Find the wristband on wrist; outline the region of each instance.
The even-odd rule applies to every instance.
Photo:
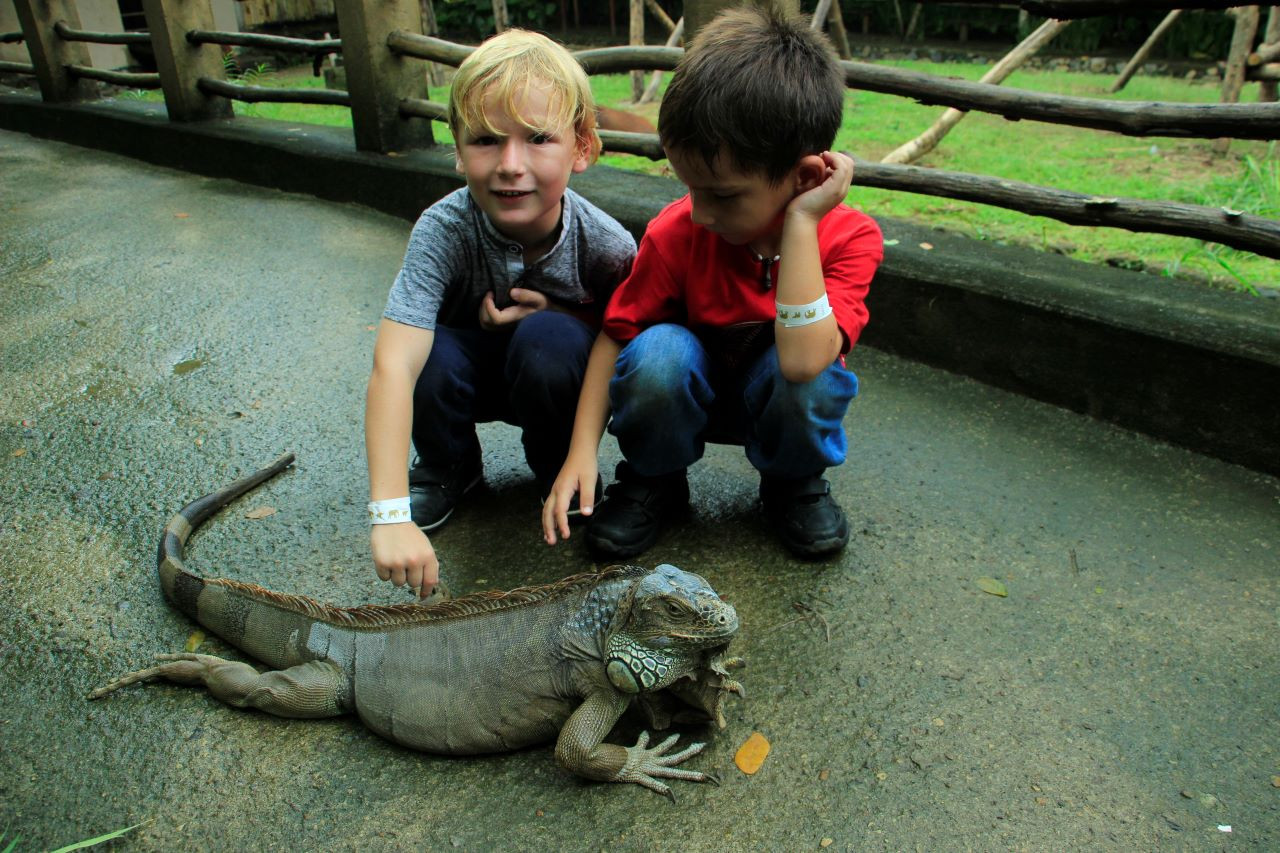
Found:
[[[777,322],[785,327],[795,327],[808,325],[820,321],[833,313],[825,293],[816,300],[805,305],[789,305],[777,302],[776,307]]]
[[[370,502],[367,507],[370,525],[403,523],[411,520],[411,507],[410,498],[406,497]]]

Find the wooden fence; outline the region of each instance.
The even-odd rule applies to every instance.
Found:
[[[341,39],[310,40],[214,30],[209,0],[143,0],[149,33],[105,33],[80,30],[74,0],[15,0],[22,32],[0,34],[0,41],[25,41],[32,62],[0,62],[0,71],[34,75],[46,102],[63,102],[96,97],[93,81],[144,89],[162,89],[170,121],[194,121],[232,116],[231,101],[277,101],[342,105],[351,108],[356,149],[382,153],[434,145],[430,121],[445,121],[446,105],[424,99],[427,61],[456,67],[474,48],[424,35],[421,0],[335,0]],[[1047,122],[1104,130],[1131,136],[1280,139],[1280,103],[1238,104],[1194,104],[1118,101],[1042,94],[844,60],[842,64],[849,87],[912,98],[923,103],[997,114],[1009,119]],[[1111,227],[1207,240],[1280,259],[1280,222],[1225,208],[1087,195],[982,176],[858,160],[854,184],[967,200],[1050,217],[1072,224]],[[267,88],[228,80],[223,61],[225,46],[249,46],[314,55],[342,53],[348,90]],[[574,54],[591,74],[673,69],[684,51],[678,47],[636,47],[590,49]],[[88,67],[85,43],[125,44],[149,40],[157,58],[157,74],[106,71]],[[656,135],[601,131],[606,149],[660,159],[664,156]],[[1106,6],[1101,0],[1060,0],[1039,6]],[[1213,0],[1170,4],[1184,7],[1215,6]]]

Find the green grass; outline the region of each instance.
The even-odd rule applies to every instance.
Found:
[[[1028,121],[1014,122],[973,111],[916,165],[992,176],[1089,194],[1182,202],[1241,210],[1267,218],[1280,218],[1280,161],[1274,143],[1235,140],[1224,157],[1213,153],[1211,140],[1142,138]],[[1197,240],[1114,229],[1076,226],[993,207],[928,196],[854,186],[847,201],[872,215],[906,219],[984,240],[1033,247],[1096,263],[1105,263],[1254,292],[1258,287],[1280,287],[1280,261]],[[929,127],[943,110],[898,97],[849,90],[845,120],[835,147],[875,161]],[[1005,82],[1007,86],[1043,92],[1125,100],[1215,103],[1218,99],[1218,86],[1170,78],[1135,77],[1118,96],[1107,94],[1112,76],[1083,73],[1018,71]],[[347,108],[312,105],[236,103],[236,113],[290,122],[350,126]],[[600,104],[628,109],[631,92],[628,74],[594,76],[591,83]],[[883,64],[977,81],[988,66],[903,60]],[[305,66],[274,74],[255,74],[254,84],[320,88],[324,83]],[[605,154],[601,163],[647,173],[669,174],[666,164],[628,155]],[[433,128],[437,141],[452,143],[447,127],[437,122]],[[656,123],[657,103],[636,109]],[[431,100],[447,101],[446,88],[432,88]],[[1257,86],[1248,86],[1244,98],[1256,98]]]

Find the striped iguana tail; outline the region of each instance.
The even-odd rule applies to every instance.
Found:
[[[186,569],[184,559],[185,544],[195,530],[221,508],[282,471],[295,461],[294,453],[285,453],[265,468],[190,502],[171,518],[163,532],[157,553],[157,565],[161,586],[165,596],[187,615],[199,621],[195,603],[206,582]]]

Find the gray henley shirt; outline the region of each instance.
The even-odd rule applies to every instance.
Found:
[[[479,309],[485,294],[492,291],[499,309],[511,304],[508,292],[514,287],[534,289],[545,294],[552,303],[571,309],[592,308],[601,315],[614,289],[628,273],[636,251],[635,240],[619,223],[574,191],[566,188],[563,200],[560,236],[553,249],[528,267],[523,262],[523,246],[498,232],[464,187],[445,196],[422,213],[411,232],[403,264],[391,288],[383,316],[399,323],[433,331],[438,324],[455,328],[478,328]]]

